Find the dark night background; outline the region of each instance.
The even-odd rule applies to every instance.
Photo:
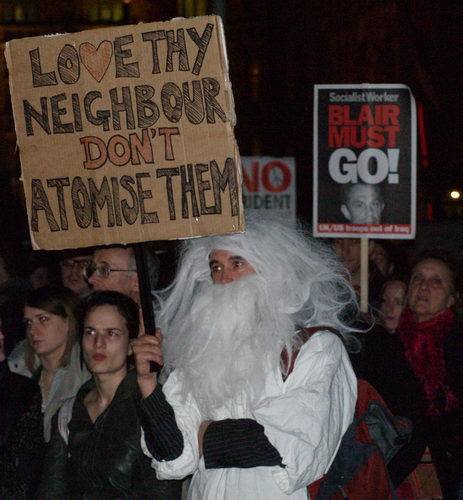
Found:
[[[432,234],[433,242],[439,236],[446,245],[459,247],[463,237],[463,202],[450,201],[449,189],[463,189],[462,166],[463,142],[463,112],[461,104],[463,45],[463,2],[453,0],[436,1],[426,0],[289,0],[285,2],[273,0],[231,1],[183,0],[127,0],[51,0],[40,4],[35,0],[2,0],[0,4],[0,38],[2,43],[13,38],[60,32],[70,32],[117,24],[166,20],[179,15],[185,16],[218,13],[224,18],[230,69],[237,116],[236,135],[241,155],[295,156],[297,168],[298,216],[311,221],[312,193],[312,118],[313,85],[317,83],[404,83],[412,89],[419,108],[418,175],[418,245]],[[15,137],[9,102],[7,69],[2,56],[0,71],[0,221],[4,238],[15,244],[27,239],[27,225],[20,177],[19,156],[15,146]]]

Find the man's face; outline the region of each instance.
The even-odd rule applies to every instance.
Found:
[[[447,265],[439,260],[430,258],[419,262],[413,269],[409,287],[408,298],[408,304],[410,309],[415,315],[418,322],[426,321],[430,319],[449,308],[455,303],[454,292],[451,273]]]
[[[138,302],[138,279],[135,265],[133,261],[131,248],[110,248],[106,249],[99,249],[94,252],[92,260],[92,265],[98,269],[88,279],[94,290],[106,290],[117,291],[129,296]],[[105,268],[111,270],[106,278],[103,276]]]
[[[212,280],[214,284],[226,284],[234,281],[244,276],[255,273],[254,269],[247,260],[240,256],[224,250],[213,249],[209,257],[209,265],[210,267]]]
[[[344,264],[348,271],[352,274],[356,272],[360,269],[361,261],[361,254],[360,239],[355,239],[346,238],[342,239],[335,239],[335,249],[336,255],[340,261]]]
[[[341,211],[346,218],[353,224],[380,224],[382,212],[384,208],[384,203],[378,188],[376,186],[360,184],[353,187],[349,192],[347,202],[341,206]]]
[[[61,277],[62,284],[78,295],[82,295],[89,291],[89,286],[85,280],[84,273],[85,268],[91,260],[91,255],[84,255],[80,256],[77,256],[73,258],[67,258],[60,261]]]

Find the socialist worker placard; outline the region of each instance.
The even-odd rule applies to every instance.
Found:
[[[403,84],[348,84],[344,85],[316,85],[314,95],[314,235],[325,237],[361,237],[401,239],[411,239],[415,237],[416,214],[416,114],[415,103],[411,90]]]

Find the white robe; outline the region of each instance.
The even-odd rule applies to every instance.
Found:
[[[198,451],[198,430],[203,419],[194,400],[190,397],[186,403],[182,402],[179,378],[174,370],[163,388],[167,400],[174,409],[176,420],[184,440],[184,449],[179,457],[171,461],[158,461],[152,458],[152,465],[157,471],[158,479],[177,479],[193,474],[187,500],[307,500],[306,486],[321,477],[328,469],[337,451],[342,436],[353,419],[357,393],[357,382],[346,351],[340,339],[332,333],[324,331],[315,334],[302,346],[291,373],[284,382],[278,366],[267,375],[264,394],[251,411],[236,403],[216,411],[215,420],[245,418],[252,418],[264,427],[265,436],[278,451],[286,467],[269,467],[205,469],[203,460]],[[143,450],[151,457],[143,441]]]

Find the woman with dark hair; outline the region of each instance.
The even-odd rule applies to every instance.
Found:
[[[412,270],[408,294],[408,306],[401,315],[398,329],[406,358],[419,384],[421,393],[419,398],[424,398],[425,404],[420,420],[414,422],[417,431],[421,432],[429,447],[445,499],[457,499],[457,486],[463,475],[463,332],[452,309],[458,296],[456,286],[459,281],[457,268],[449,254],[442,251],[429,251],[420,255]]]
[[[132,354],[130,340],[137,337],[139,330],[139,307],[130,297],[114,291],[102,291],[91,294],[81,305],[79,314],[81,322],[81,344],[84,359],[93,376],[79,391],[75,398],[66,403],[55,418],[53,437],[45,462],[41,485],[37,497],[45,500],[60,499],[106,499],[121,498],[164,500],[180,499],[180,482],[158,481],[155,472],[150,466],[150,460],[143,454],[140,443],[141,429],[137,414],[135,397],[139,397],[135,373],[128,368],[128,356]]]
[[[36,384],[36,389],[27,406],[17,420],[9,435],[0,458],[0,499],[32,499],[40,477],[45,444],[50,439],[51,419],[54,413],[60,408],[64,401],[75,395],[81,384],[88,379],[88,373],[81,363],[79,347],[75,342],[77,327],[75,310],[78,300],[71,290],[58,286],[49,286],[35,290],[27,297],[24,312],[24,319],[26,327],[26,348],[23,361]],[[8,389],[13,393],[17,390],[15,382]]]

